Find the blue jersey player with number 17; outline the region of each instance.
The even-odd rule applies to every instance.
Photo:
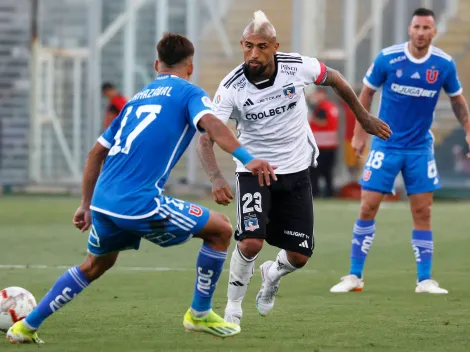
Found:
[[[89,154],[84,171],[82,202],[73,219],[75,226],[84,232],[91,227],[88,243],[88,255],[83,264],[70,269],[61,276],[29,316],[15,324],[7,333],[7,339],[15,343],[41,342],[36,332],[45,319],[68,303],[91,283],[113,266],[121,250],[138,249],[142,238],[164,247],[181,244],[194,237],[203,239],[196,265],[196,279],[192,304],[184,316],[183,325],[189,330],[206,332],[219,337],[231,336],[240,333],[239,326],[225,321],[212,310],[212,297],[224,263],[232,232],[232,227],[227,217],[198,205],[164,196],[163,189],[170,172],[189,144],[197,130],[204,131],[225,151],[231,153],[252,172],[257,175],[261,185],[270,183],[270,179],[276,180],[276,175],[268,162],[256,159],[239,143],[229,128],[213,115],[211,101],[202,89],[188,82],[193,70],[192,58],[194,53],[193,44],[185,37],[175,34],[166,34],[158,44],[158,59],[154,67],[159,73],[158,77],[128,102],[118,117],[100,138]]]
[[[382,97],[378,116],[392,128],[393,134],[389,140],[383,141],[374,137],[361,181],[362,191],[360,215],[354,226],[352,243],[350,272],[336,285],[331,288],[331,292],[362,291],[364,285],[363,278],[363,268],[375,234],[375,217],[384,195],[393,191],[394,182],[397,175],[401,171],[409,198],[413,221],[412,239],[411,241],[417,264],[417,280],[416,293],[447,294],[447,290],[441,288],[431,275],[434,242],[431,227],[431,207],[433,200],[433,192],[441,186],[433,153],[433,138],[430,131],[439,94],[442,88],[450,98],[454,113],[466,132],[466,141],[470,146],[470,127],[468,106],[462,94],[462,88],[457,75],[455,63],[449,55],[431,45],[432,39],[436,35],[435,16],[432,10],[421,8],[414,12],[409,29],[410,41],[384,49],[380,52],[364,78],[364,87],[359,98],[365,108],[370,109],[374,93],[382,86]],[[367,136],[357,123],[352,145],[360,155],[363,151]]]

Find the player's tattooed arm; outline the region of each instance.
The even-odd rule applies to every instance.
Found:
[[[466,132],[466,141],[468,145],[470,151],[470,114],[468,105],[464,96],[460,94],[460,95],[450,98],[453,111],[458,120],[465,130]],[[467,158],[470,158],[470,152],[467,154]]]
[[[198,154],[204,169],[208,175],[212,184],[212,191],[215,202],[222,205],[228,205],[233,200],[233,196],[231,192],[230,186],[224,177],[217,164],[215,153],[213,148],[214,142],[208,134],[200,136],[197,148],[197,152]]]
[[[450,98],[453,111],[456,117],[462,126],[463,126],[467,133],[470,133],[470,114],[468,105],[463,95],[457,95],[459,96],[452,97]]]
[[[204,134],[199,138],[199,142],[197,146],[197,152],[202,164],[204,169],[212,182],[215,178],[223,178],[222,172],[220,170],[217,164],[215,153],[213,148],[214,142],[209,136],[210,135]]]
[[[388,125],[384,122],[370,114],[360,102],[353,89],[342,75],[337,71],[328,67],[327,70],[327,75],[325,80],[320,84],[324,86],[331,86],[336,93],[338,95],[346,102],[354,113],[358,122],[360,123],[362,127],[367,133],[375,135],[384,140],[390,138],[391,131]]]

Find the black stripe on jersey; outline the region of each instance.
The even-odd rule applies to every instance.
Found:
[[[286,59],[280,58],[279,57],[278,62],[283,63],[303,63],[303,62],[300,58],[299,60],[295,59]]]
[[[224,85],[224,87],[228,88],[233,82],[243,74],[243,67],[240,67],[228,80]]]
[[[295,60],[300,60],[300,62],[303,62],[301,57],[300,56],[296,56],[281,54],[276,54],[279,61],[280,60],[290,59]]]

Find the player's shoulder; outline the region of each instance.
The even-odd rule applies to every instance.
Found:
[[[431,53],[431,57],[432,57],[435,59],[443,61],[445,63],[451,63],[453,60],[452,56],[448,54],[444,51],[441,49],[434,46],[431,46],[430,49]]]
[[[294,53],[278,52],[275,55],[277,62],[284,63],[302,64],[304,61],[306,57],[298,53]]]
[[[228,73],[222,80],[220,85],[226,88],[226,89],[230,89],[231,86],[243,77],[244,77],[244,64],[240,64]]]
[[[393,56],[403,54],[404,56],[405,51],[405,47],[406,43],[402,43],[387,47],[381,50],[380,55],[385,57],[386,56]]]

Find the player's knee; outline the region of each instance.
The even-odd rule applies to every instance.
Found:
[[[360,214],[360,219],[365,220],[373,220],[375,217],[377,213],[380,203],[373,203],[363,199],[361,203]]]
[[[307,264],[309,259],[309,257],[305,255],[299,253],[287,251],[287,258],[290,264],[295,267],[297,268],[301,268]]]
[[[244,256],[248,258],[252,258],[256,256],[261,250],[262,249],[264,240],[263,239],[255,238],[246,238],[238,242],[238,247]]]
[[[431,209],[432,201],[425,201],[413,206],[412,209],[412,213],[414,221],[422,224],[425,223],[425,224],[430,223],[431,219]]]
[[[117,256],[112,255],[108,255],[101,257],[97,257],[89,254],[85,260],[85,261],[80,267],[80,269],[90,282],[91,282],[97,279],[113,266],[116,262]]]

